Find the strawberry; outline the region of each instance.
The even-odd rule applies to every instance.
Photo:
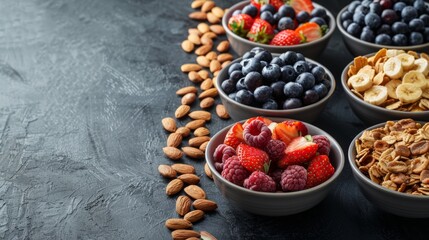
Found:
[[[242,37],[245,37],[251,28],[254,21],[254,19],[250,16],[246,14],[239,14],[234,16],[233,16],[229,19],[228,24],[228,28],[233,32]]]
[[[266,21],[262,19],[258,18],[257,17],[254,21],[252,26],[250,30],[247,35],[247,36],[250,41],[262,43],[267,43],[273,38],[274,34],[274,28]]]
[[[308,166],[307,171],[307,179],[306,188],[310,188],[318,185],[324,182],[328,179],[334,174],[335,170],[333,166],[331,164],[328,156],[326,155],[318,155],[311,159],[311,160]]]
[[[297,130],[296,126],[290,125],[284,122],[283,122],[276,124],[273,130],[272,138],[275,139],[283,141],[287,146],[294,138],[300,136],[298,129]]]
[[[269,119],[264,117],[258,116],[256,117],[252,117],[245,121],[243,125],[243,129],[250,123],[255,120],[259,120],[263,122],[268,126],[273,122]]]
[[[270,162],[268,154],[264,151],[258,148],[253,147],[248,145],[244,143],[240,143],[237,148],[237,155],[242,166],[251,172],[259,170],[264,172],[267,173],[269,168]]]
[[[301,136],[306,136],[308,134],[308,130],[304,123],[300,121],[294,120],[287,120],[283,122],[287,123],[285,124],[291,125],[296,127],[300,133]]]
[[[239,122],[237,122],[229,129],[226,135],[224,140],[224,144],[225,144],[234,148],[234,149],[242,142],[244,142],[243,133],[243,127],[241,123]]]
[[[269,4],[273,5],[275,8],[277,10],[287,2],[286,0],[269,0]]]
[[[311,0],[291,0],[287,3],[294,8],[296,14],[302,11],[307,11],[308,13],[312,13],[311,12],[314,8],[313,4]]]
[[[300,41],[302,40],[299,34],[293,30],[287,29],[285,30],[283,30],[276,34],[272,40],[271,39],[270,45],[285,46],[296,45],[302,42]]]
[[[258,10],[258,13],[262,5],[266,4],[270,1],[268,0],[250,0],[250,3],[255,6]]]
[[[308,161],[317,153],[318,146],[315,142],[309,141],[306,137],[312,138],[308,135],[305,137],[300,136],[293,139],[286,148],[284,157],[278,161],[278,165],[280,168],[284,168],[288,166],[288,165],[292,165],[297,164],[297,165],[302,164]]]
[[[295,32],[300,35],[303,39],[304,42],[311,42],[321,38],[323,36],[323,32],[322,29],[317,23],[313,22],[309,22],[302,24],[295,29]]]

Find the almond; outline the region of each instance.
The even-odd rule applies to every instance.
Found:
[[[197,120],[195,120],[191,121],[184,126],[188,128],[191,130],[194,130],[205,125],[205,120],[199,119]]]
[[[176,179],[171,180],[167,185],[166,188],[166,194],[169,196],[171,196],[181,191],[184,185],[184,184],[182,180],[176,178]]]
[[[177,128],[176,123],[174,119],[170,117],[167,117],[162,119],[162,125],[166,131],[171,132],[175,132]]]
[[[208,136],[200,136],[198,137],[194,137],[190,139],[189,140],[188,142],[189,146],[193,147],[197,147],[197,148],[203,143],[210,140],[210,137]]]
[[[208,177],[212,179],[213,179],[212,173],[207,163],[205,163],[204,167],[204,171],[207,176]]]
[[[217,60],[212,60],[210,63],[210,71],[213,72],[217,71],[221,69],[221,63]],[[219,56],[218,57],[219,59]]]
[[[221,64],[221,67],[222,69],[228,66],[232,61],[228,60],[224,62]]]
[[[212,45],[206,44],[205,44],[201,46],[195,50],[195,54],[199,55],[197,56],[204,55],[210,51],[211,51],[212,47]],[[199,71],[200,69],[196,70],[194,71]]]
[[[165,225],[168,229],[172,230],[181,229],[185,229],[190,228],[192,227],[192,223],[188,220],[183,219],[179,218],[171,218],[166,220]]]
[[[213,235],[206,231],[201,231],[200,234],[201,239],[208,240],[217,240],[217,238],[213,236]]]
[[[175,113],[175,117],[177,118],[181,118],[185,116],[189,113],[190,109],[191,109],[190,106],[186,105],[181,105],[176,109]]]
[[[198,73],[199,72],[194,71],[190,71],[188,74],[188,78],[191,82],[195,83],[199,83],[203,81],[203,79],[201,77]]]
[[[195,169],[192,165],[186,164],[179,163],[171,165],[171,168],[174,169],[177,173],[182,174],[191,174],[195,173]]]
[[[184,183],[191,184],[198,184],[200,182],[200,178],[197,175],[193,174],[183,174],[178,176],[178,179],[182,180]]]
[[[222,41],[218,44],[216,49],[220,52],[227,52],[229,49],[229,41],[225,40],[226,41]]]
[[[208,45],[212,47],[213,45],[213,40],[211,38],[207,37],[202,37],[201,40],[201,44],[206,45]]]
[[[191,238],[195,238],[199,239],[201,236],[197,231],[191,230],[182,229],[178,229],[171,232],[171,237],[172,235],[173,240],[185,240]]]
[[[176,131],[176,133],[178,133],[182,135],[182,137],[186,137],[190,135],[191,130],[189,128],[185,127],[179,127]]]
[[[189,195],[191,198],[196,199],[204,199],[206,198],[206,194],[204,190],[200,187],[196,185],[190,185],[184,188],[185,193]]]
[[[208,37],[212,39],[216,38],[217,36],[217,34],[213,32],[208,32],[204,33],[201,37]]]
[[[220,72],[220,69],[218,70],[214,72],[213,71],[213,76],[214,78],[217,77],[217,76]]]
[[[176,93],[177,95],[182,96],[189,93],[197,93],[198,91],[198,89],[194,86],[187,86],[189,87],[184,87],[176,91]]]
[[[194,93],[188,93],[186,94],[182,97],[181,102],[184,105],[190,105],[194,102],[196,98],[196,94]]]
[[[200,127],[200,128],[195,129],[194,134],[194,136],[199,137],[203,136],[207,136],[210,135],[210,130],[208,128],[204,127]]]
[[[192,223],[196,222],[200,220],[204,217],[204,211],[200,210],[195,210],[188,212],[185,216],[184,214],[184,219]]]
[[[191,199],[188,196],[182,195],[178,197],[176,201],[176,212],[181,216],[183,216],[190,211],[192,203]]]
[[[206,109],[204,108],[209,108],[214,105],[215,101],[214,98],[210,97],[206,97],[208,98],[203,98],[205,99],[201,100],[200,105],[201,108]]]
[[[201,90],[203,90],[204,91],[209,89],[213,87],[213,82],[211,78],[208,78],[204,80],[200,85]]]
[[[183,154],[184,153],[180,150],[174,147],[164,147],[163,150],[164,154],[170,159],[173,160],[177,160],[181,158],[182,158]]]
[[[207,18],[207,14],[205,12],[195,11],[197,12],[193,12],[188,15],[188,17],[194,20],[206,20]]]
[[[193,51],[195,46],[194,43],[189,40],[184,40],[181,44],[182,49],[186,52],[191,52]]]
[[[222,53],[217,56],[217,60],[222,63],[222,62],[229,61],[233,60],[233,56],[229,53]]]
[[[191,4],[191,8],[195,8],[193,9],[199,8],[204,4],[205,0],[194,0]]]
[[[197,34],[193,33],[191,34],[189,34],[187,40],[194,44],[195,45],[201,45],[201,40],[199,36]]]
[[[209,78],[210,74],[207,70],[203,69],[203,70],[198,71],[198,73],[202,79],[207,80],[205,79]]]
[[[209,30],[218,35],[221,35],[225,34],[225,30],[222,25],[218,24],[212,24],[211,26],[210,24]]]
[[[208,52],[205,56],[207,59],[211,61],[212,60],[218,59],[217,58],[217,53],[215,51],[212,51]]]
[[[200,36],[204,35],[200,32],[199,31],[197,28],[189,28],[188,31],[189,36],[191,34],[195,34],[199,36]]]
[[[166,178],[172,178],[176,177],[177,174],[175,170],[171,168],[171,166],[163,164],[161,164],[158,166],[158,170],[161,175]]]
[[[204,56],[199,56],[196,58],[196,62],[203,67],[209,67],[210,65],[210,60],[209,60]],[[200,71],[202,71],[201,69]]]
[[[197,26],[197,30],[198,28],[199,32],[203,33],[203,34],[211,30],[210,29],[210,28],[208,24],[203,22],[201,24],[200,22]]]
[[[212,12],[208,12],[206,15],[206,18],[209,23],[215,24],[220,22],[221,18],[220,18],[213,13]]]
[[[204,199],[197,199],[193,202],[192,206],[196,209],[197,209],[201,210],[205,212],[212,211],[216,209],[217,209],[217,205],[215,201]]]
[[[201,93],[200,94],[198,97],[200,99],[202,99],[208,97],[216,97],[218,94],[218,92],[216,88],[212,88],[205,90]]]
[[[224,106],[225,105],[219,104],[216,107],[216,114],[217,114],[219,118],[224,119],[229,119],[230,117]]]
[[[207,12],[211,10],[212,8],[216,6],[215,2],[211,1],[206,1],[201,7],[201,11],[203,12]]]
[[[207,146],[209,142],[209,141],[202,143],[199,147],[200,150],[204,152],[206,151]]]
[[[224,10],[221,8],[217,6],[215,8],[214,6],[211,10],[211,11],[216,17],[221,18],[222,18],[224,14]]]
[[[193,111],[188,114],[189,117],[195,120],[200,120],[198,119],[209,121],[211,118],[211,113],[207,111],[201,110],[195,110],[197,111]]]
[[[191,158],[197,159],[204,158],[204,152],[197,148],[193,147],[182,147],[182,151],[183,151],[185,155]]]
[[[176,133],[172,133],[168,136],[167,141],[167,146],[169,147],[173,147],[177,148],[181,143],[183,138],[181,134],[174,132]]]
[[[181,67],[181,71],[186,73],[192,71],[198,71],[202,69],[203,68],[199,65],[194,63],[189,63],[187,64],[183,64]]]

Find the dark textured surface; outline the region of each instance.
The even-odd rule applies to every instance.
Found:
[[[158,175],[157,165],[172,163],[161,153],[167,136],[159,123],[163,117],[172,116],[181,99],[174,94],[178,88],[189,85],[186,75],[180,73],[180,65],[195,60],[194,54],[184,54],[179,45],[187,36],[187,28],[196,26],[197,22],[187,19],[191,1],[105,0],[92,1],[80,0],[2,0],[0,4],[0,239],[170,239],[170,231],[164,227],[164,220],[177,216],[174,210],[175,198],[165,196],[164,189],[167,182]],[[207,230],[220,239],[419,239],[427,236],[427,221],[401,218],[381,212],[368,202],[358,189],[347,163],[341,177],[328,197],[313,209],[293,216],[273,218],[256,216],[235,209],[222,198],[212,182],[203,175],[203,162],[186,159],[182,162],[194,164],[202,178],[201,186],[207,191],[208,197],[219,203],[219,208],[193,227],[197,230]],[[339,86],[333,99],[315,124],[328,132],[338,140],[345,151],[355,134],[361,131],[365,126],[351,111]],[[342,68],[353,58],[346,49],[337,31],[319,60],[339,78]],[[335,14],[349,1],[326,1],[319,1]],[[208,126],[214,132],[233,122],[220,120],[216,116]],[[223,8],[237,1],[215,1]]]

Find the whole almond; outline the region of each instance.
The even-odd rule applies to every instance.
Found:
[[[195,129],[194,134],[194,136],[199,137],[203,136],[207,136],[210,135],[210,130],[208,128],[204,127],[200,127],[200,128]]]
[[[207,146],[209,142],[209,141],[202,143],[199,147],[200,150],[204,152],[206,151]]]
[[[211,10],[211,11],[216,17],[221,18],[222,18],[224,14],[224,10],[221,8],[217,6],[215,8],[214,6]]]
[[[194,20],[207,20],[207,14],[205,12],[195,11],[197,12],[193,12],[188,15],[188,17]]]
[[[202,33],[206,33],[206,32],[210,31],[209,25],[207,23],[203,22],[202,22],[197,25],[197,29]]]
[[[217,114],[219,118],[224,119],[229,119],[230,117],[224,106],[225,105],[219,104],[216,107],[216,114]]]
[[[191,34],[195,34],[199,36],[200,36],[204,35],[200,32],[199,31],[197,28],[189,28],[188,31],[189,36]]]
[[[201,77],[198,73],[199,72],[194,71],[190,71],[188,74],[188,78],[191,82],[195,83],[199,83],[203,81],[203,79]]]
[[[201,210],[205,212],[212,211],[216,209],[217,209],[217,205],[215,201],[204,199],[196,199],[192,204],[192,206],[196,209],[197,209]]]
[[[203,68],[199,65],[194,63],[189,63],[187,64],[183,64],[181,67],[181,71],[186,73],[192,71],[198,71],[202,69]]]
[[[198,137],[194,137],[190,139],[189,140],[188,142],[189,146],[193,147],[197,147],[197,148],[203,143],[210,140],[210,137],[208,136],[200,136]]]
[[[206,231],[200,231],[201,239],[208,240],[217,240],[217,238],[213,236],[213,235]]]
[[[204,217],[204,211],[200,210],[195,210],[188,212],[185,216],[184,214],[184,219],[192,223],[196,222],[200,220]]]
[[[171,168],[171,166],[163,164],[161,164],[158,166],[158,170],[161,175],[166,178],[172,178],[176,177],[177,174],[175,170]]]
[[[213,82],[211,78],[208,78],[204,80],[200,85],[201,90],[203,90],[204,91],[209,89],[213,87]]]
[[[184,184],[182,180],[176,178],[176,179],[171,180],[167,185],[166,188],[166,194],[169,196],[171,196],[181,191],[184,185]]]
[[[191,52],[193,51],[195,46],[194,43],[189,40],[184,40],[181,44],[182,49],[186,52]]]
[[[200,127],[204,126],[206,121],[201,119],[196,119],[198,120],[194,120],[189,122],[184,126],[186,127],[190,129],[190,130],[194,130]]]
[[[222,41],[218,44],[216,49],[220,52],[227,52],[229,49],[229,41],[225,40],[223,41]]]
[[[207,80],[205,79],[209,78],[210,74],[207,70],[203,69],[199,71],[198,72],[198,73],[202,79]]]
[[[193,33],[189,35],[188,36],[187,40],[191,42],[195,45],[201,45],[201,40],[199,36],[197,34]]]
[[[207,111],[201,110],[196,110],[191,112],[187,115],[191,118],[195,120],[199,120],[200,119],[208,121],[211,119],[211,113]]]
[[[189,237],[191,238],[187,238],[186,240],[201,240],[201,238],[193,237]]]
[[[170,117],[167,117],[162,119],[162,125],[165,130],[171,132],[175,132],[177,128],[176,123],[174,119]]]
[[[185,116],[189,113],[190,109],[191,109],[189,105],[181,105],[176,109],[175,113],[175,117],[177,118],[181,118]]]
[[[185,155],[191,158],[198,159],[204,158],[204,152],[197,148],[193,147],[182,147],[182,150]]]
[[[183,174],[178,176],[178,179],[182,180],[184,183],[191,184],[198,184],[200,182],[200,178],[197,175],[193,174]]]
[[[207,163],[205,163],[204,167],[204,171],[207,177],[210,177],[208,178],[213,179],[212,173]]]
[[[178,133],[182,135],[182,137],[186,137],[190,135],[191,130],[189,128],[185,127],[179,127],[176,131],[175,133]]]
[[[209,108],[213,106],[215,102],[214,98],[210,97],[208,97],[204,98],[202,101],[201,99],[200,106],[200,107],[204,109]]]
[[[197,93],[198,91],[198,89],[194,86],[186,86],[188,87],[184,87],[177,90],[176,93],[177,95],[182,96],[189,93]]]
[[[209,67],[210,65],[210,60],[209,60],[204,56],[199,56],[196,58],[196,62],[203,67]]]
[[[201,7],[201,11],[203,12],[207,12],[211,10],[212,8],[216,6],[215,2],[211,1],[206,1]]]
[[[171,167],[173,169],[178,173],[181,174],[193,174],[195,173],[195,169],[192,165],[186,164],[178,163],[176,164],[172,164]]]
[[[170,147],[175,147],[177,148],[181,144],[183,137],[180,133],[174,132],[176,133],[172,133],[168,136],[167,141],[167,146]]]
[[[229,65],[232,61],[228,60],[224,62],[221,64],[221,67],[222,69]]]
[[[217,56],[217,60],[222,63],[222,62],[229,61],[233,60],[233,56],[229,53],[222,53]]]
[[[204,199],[206,198],[206,194],[204,190],[200,187],[196,185],[190,185],[184,188],[185,193],[189,196],[194,199]]]
[[[199,8],[204,4],[205,0],[194,0],[191,4],[191,8],[195,8],[193,9]]]
[[[192,201],[188,196],[182,195],[178,197],[176,201],[176,212],[181,216],[183,216],[190,211],[192,203]]]
[[[214,72],[213,73],[213,77],[218,77],[216,76],[220,73],[220,69]]]
[[[193,230],[179,229],[171,232],[171,237],[172,235],[173,240],[186,240],[190,238],[195,238],[200,239],[201,236],[199,232]]]
[[[189,220],[178,218],[171,218],[166,220],[165,225],[167,228],[171,230],[182,229],[192,228],[192,224]]]
[[[195,54],[199,55],[197,56],[204,55],[210,51],[211,51],[212,47],[212,45],[206,44],[203,45],[199,47],[195,50]],[[199,68],[198,70],[194,70],[196,71],[200,70]]]
[[[181,102],[184,105],[190,105],[194,102],[196,98],[196,94],[194,93],[188,93],[186,94],[182,97]]]
[[[213,24],[209,26],[210,31],[211,31],[218,35],[222,35],[225,34],[225,30],[222,25],[218,24]]]
[[[221,63],[217,60],[212,60],[210,63],[210,71],[213,72],[214,72],[221,69]],[[219,59],[219,56],[218,57]]]
[[[164,147],[163,150],[164,154],[170,159],[173,160],[177,160],[181,158],[182,158],[183,154],[184,153],[180,150],[174,147]]]
[[[217,34],[213,32],[209,31],[211,32],[207,32],[205,33],[200,37],[208,37],[212,39],[216,38],[217,36]]]
[[[209,52],[204,56],[209,60],[209,61],[217,59],[217,53],[215,51],[211,51]]]
[[[198,97],[200,99],[202,99],[208,97],[216,97],[218,94],[218,92],[216,88],[212,88],[205,90],[201,93],[200,94]]]
[[[209,23],[215,24],[220,22],[221,18],[220,18],[213,13],[212,12],[208,12],[206,15],[206,18]]]

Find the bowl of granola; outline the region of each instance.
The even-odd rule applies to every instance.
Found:
[[[382,210],[395,215],[412,218],[429,218],[429,122],[421,122],[410,119],[402,119],[397,121],[388,121],[370,127],[364,130],[355,137],[349,146],[348,153],[348,160],[352,170],[353,175],[365,197],[373,204]]]

